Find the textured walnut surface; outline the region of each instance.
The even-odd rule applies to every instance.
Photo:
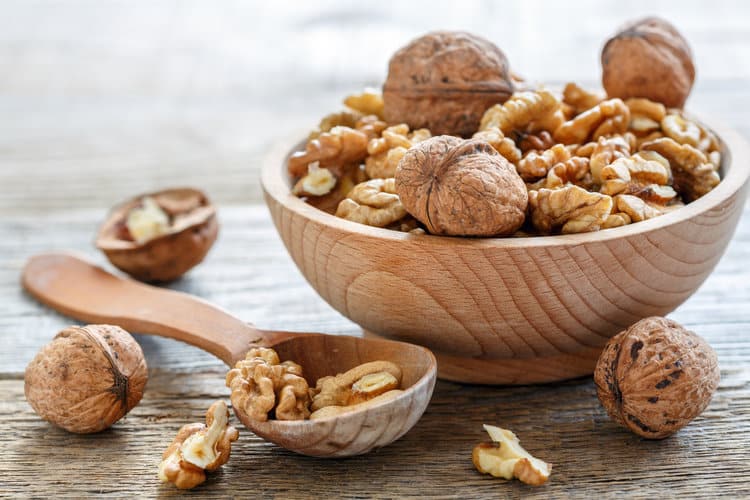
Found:
[[[640,321],[611,339],[606,346],[598,362],[594,376],[600,400],[611,417],[634,432],[648,438],[659,439],[669,436],[686,425],[707,407],[719,382],[720,374],[716,354],[705,340],[672,320],[658,317],[651,317]]]
[[[602,51],[601,59],[603,68],[602,79],[603,85],[610,97],[619,97],[624,99],[632,97],[645,97],[662,103],[668,107],[682,107],[690,92],[695,76],[695,70],[691,51],[686,41],[676,28],[663,19],[651,17],[638,20],[627,24],[607,42]]]
[[[399,50],[391,57],[388,68],[388,76],[383,86],[385,119],[392,123],[406,122],[412,128],[428,128],[436,135],[446,134],[468,136],[476,132],[481,116],[488,107],[496,103],[505,101],[513,91],[507,58],[499,48],[485,39],[468,33],[440,31],[427,34],[414,40]]]
[[[407,211],[422,222],[432,234],[484,236],[511,234],[523,223],[528,197],[524,183],[511,164],[486,142],[477,140],[466,141],[450,136],[439,136],[420,143],[408,151],[400,163],[396,173],[396,188]]]

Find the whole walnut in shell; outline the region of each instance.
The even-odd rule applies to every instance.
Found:
[[[106,325],[89,325],[84,327],[72,326],[58,333],[52,341],[41,349],[25,370],[25,394],[27,400],[37,414],[46,420],[70,432],[77,433],[92,433],[107,429],[140,402],[148,376],[146,362],[140,347],[128,332],[116,326]]]
[[[601,56],[603,70],[602,79],[603,85],[610,98],[617,97],[624,99],[635,97],[645,98],[662,103],[668,107],[682,107],[690,92],[695,76],[695,69],[690,48],[684,38],[673,25],[662,19],[654,17],[648,17],[627,24],[605,44]]]
[[[427,128],[435,135],[447,134],[468,137],[477,131],[482,116],[486,109],[495,104],[505,102],[515,90],[510,77],[508,61],[503,52],[492,43],[480,37],[464,32],[437,31],[429,33],[412,41],[394,54],[390,60],[387,80],[383,87],[384,110],[385,120],[390,123],[407,123],[411,129]]]
[[[429,232],[435,234],[465,236],[488,236],[512,234],[523,224],[528,201],[528,194],[524,183],[513,166],[488,143],[480,140],[464,140],[451,136],[438,136],[419,143],[408,150],[398,165],[395,176],[396,189],[403,205],[409,213],[425,225]]]
[[[641,436],[652,439],[661,439],[669,436],[687,424],[707,407],[719,382],[720,374],[716,354],[705,340],[670,319],[649,316],[609,340],[597,363],[594,376],[600,401],[611,417],[621,425]]]
[[[176,279],[201,262],[218,236],[218,223],[214,206],[203,192],[192,188],[175,188],[138,196],[119,205],[113,209],[100,229],[96,241],[96,246],[103,251],[113,265],[139,280],[149,282],[164,282]]]

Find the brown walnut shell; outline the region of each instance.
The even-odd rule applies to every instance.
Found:
[[[690,48],[684,38],[673,25],[662,19],[654,17],[649,17],[629,23],[625,26],[605,44],[601,56],[603,72],[602,81],[609,97],[629,98],[640,97],[663,103],[667,107],[683,107],[692,87],[695,76],[695,69]]]
[[[215,208],[204,193],[199,190],[191,188],[176,188],[140,195],[119,205],[113,209],[100,229],[96,241],[96,247],[103,251],[113,265],[139,280],[149,282],[164,282],[176,279],[201,262],[209,251],[218,235],[218,224]],[[169,232],[139,244],[130,237],[124,223],[130,210],[139,206],[145,197],[151,197],[170,217]]]
[[[649,316],[614,337],[607,343],[597,363],[594,376],[600,401],[610,416],[621,425],[641,436],[652,439],[661,439],[667,437],[686,425],[707,407],[719,382],[720,374],[716,354],[705,340],[670,319]]]
[[[146,361],[139,345],[128,332],[116,326],[106,325],[90,325],[83,327],[71,326],[57,334],[54,339],[40,350],[25,370],[25,397],[36,413],[44,419],[70,432],[79,433],[93,433],[107,428],[120,419],[140,401],[148,376]]]
[[[407,123],[411,129],[427,128],[435,135],[447,134],[468,137],[477,131],[482,116],[486,109],[495,104],[505,102],[514,91],[507,58],[498,47],[483,38],[464,32],[437,31],[429,33],[412,41],[394,54],[390,60],[387,80],[383,86],[384,114],[388,123]]]
[[[528,201],[528,193],[524,183],[513,166],[488,143],[480,140],[465,140],[451,136],[438,136],[419,143],[408,150],[398,165],[395,176],[396,190],[404,206],[409,213],[425,225],[429,232],[435,234],[462,236],[488,236],[512,234],[523,224]]]

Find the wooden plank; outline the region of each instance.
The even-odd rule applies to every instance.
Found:
[[[636,498],[714,496],[737,498],[750,494],[746,477],[747,453],[743,445],[750,420],[750,398],[747,391],[748,372],[732,375],[723,370],[724,380],[710,408],[689,427],[669,439],[656,442],[643,440],[615,426],[599,406],[592,381],[588,378],[561,384],[512,388],[473,387],[439,382],[432,403],[418,425],[398,442],[364,456],[335,460],[315,459],[297,455],[268,444],[241,428],[230,462],[195,492],[202,497],[246,496],[295,498],[328,497],[366,498],[423,497],[439,498],[506,497],[556,498],[574,496]],[[221,372],[172,373],[153,369],[143,401],[123,420],[107,432],[88,436],[71,435],[41,421],[23,400],[23,384],[19,379],[0,380],[0,419],[9,431],[0,435],[0,491],[9,494],[33,494],[41,496],[106,494],[147,497],[176,493],[173,488],[161,485],[155,475],[162,451],[182,424],[200,420],[213,399],[228,397]],[[513,428],[527,449],[554,464],[550,483],[538,489],[481,475],[471,466],[472,445],[487,439],[480,426],[487,422]]]

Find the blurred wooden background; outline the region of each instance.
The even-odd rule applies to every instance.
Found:
[[[105,264],[90,242],[107,209],[124,198],[161,187],[189,184],[204,188],[219,205],[221,236],[204,264],[171,286],[201,296],[264,328],[359,334],[361,330],[322,301],[304,280],[283,248],[260,198],[259,169],[266,150],[277,140],[311,127],[348,93],[383,82],[390,53],[411,39],[432,29],[463,29],[488,37],[506,52],[514,70],[532,80],[554,84],[572,80],[596,86],[600,78],[599,51],[606,38],[625,20],[653,13],[671,20],[688,37],[699,71],[688,109],[730,124],[750,139],[750,7],[743,1],[485,1],[351,2],[332,0],[311,2],[83,1],[0,0],[0,373],[0,466],[0,496],[80,497],[100,493],[143,498],[177,493],[155,479],[162,449],[181,424],[199,420],[212,400],[227,397],[222,363],[206,353],[171,340],[140,336],[152,376],[142,403],[110,431],[88,437],[72,436],[39,420],[23,397],[23,369],[36,351],[71,320],[42,307],[25,295],[17,282],[27,256],[51,249],[73,248]],[[734,239],[718,268],[696,294],[671,316],[707,338],[718,352],[723,381],[708,410],[687,429],[664,442],[646,442],[616,427],[599,406],[591,378],[533,387],[478,387],[439,382],[431,405],[416,428],[395,444],[363,457],[339,461],[314,460],[283,451],[244,431],[229,464],[196,493],[200,496],[254,495],[285,498],[324,496],[385,497],[418,496],[464,498],[496,496],[579,497],[747,497],[750,434],[750,212],[747,208]],[[471,468],[470,448],[483,438],[481,423],[501,423],[516,431],[527,448],[555,464],[551,484],[539,490],[482,476]]]
[[[652,13],[673,21],[693,45],[698,73],[695,92],[687,107],[729,121],[750,136],[747,112],[750,107],[750,10],[743,1],[525,1],[503,2],[484,1],[354,2],[331,0],[298,3],[158,0],[146,2],[77,0],[53,1],[4,0],[0,10],[0,213],[56,210],[77,207],[106,207],[131,194],[173,184],[192,184],[203,187],[221,204],[260,202],[258,168],[271,142],[314,124],[320,115],[338,107],[341,97],[366,85],[379,86],[384,79],[390,54],[412,38],[432,29],[465,29],[487,37],[505,50],[515,71],[534,81],[555,82],[575,81],[599,84],[599,52],[604,41],[624,20]]]

